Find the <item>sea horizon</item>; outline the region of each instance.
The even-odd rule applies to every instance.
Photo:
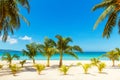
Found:
[[[107,52],[100,51],[102,52],[98,51],[99,52],[95,51],[94,52],[92,51],[88,51],[90,52],[87,51],[85,52],[81,52],[83,53],[77,52],[75,52],[77,55],[79,59],[74,58],[74,57],[67,54],[63,54],[63,60],[90,60],[92,58],[97,58],[106,53]],[[21,57],[20,58],[19,60],[26,60],[24,59],[29,60],[30,60],[27,56],[23,56],[22,51],[8,50],[0,50],[0,60],[2,56],[4,53],[10,53],[11,55],[16,54]],[[38,60],[47,60],[47,58],[41,54],[42,53],[37,52],[37,56],[35,56],[35,59]],[[59,53],[57,53],[51,57],[51,60],[59,60],[59,55],[60,57]],[[100,58],[100,60],[109,60],[106,58]]]

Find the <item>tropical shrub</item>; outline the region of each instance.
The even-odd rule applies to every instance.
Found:
[[[45,69],[45,65],[41,64],[35,64],[34,66],[36,70],[38,73],[38,74],[42,74],[40,73]]]
[[[20,67],[16,64],[11,64],[10,69],[13,75],[14,77],[15,75],[20,69]]]
[[[102,62],[97,65],[97,67],[100,74],[106,66],[106,64]]]
[[[85,63],[86,64],[78,63],[77,62],[77,66],[82,66],[83,69],[85,74],[87,74],[89,69],[90,67],[91,69],[91,64]]]
[[[23,66],[26,62],[26,60],[22,60],[24,61],[20,61],[21,67],[23,67]]]
[[[70,68],[70,66],[62,65],[59,70],[62,72],[63,72],[64,75],[67,75],[67,73]]]

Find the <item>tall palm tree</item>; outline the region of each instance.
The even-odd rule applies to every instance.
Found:
[[[29,57],[31,60],[32,58],[34,65],[35,63],[35,59],[34,58],[37,54],[37,44],[35,43],[30,43],[32,44],[27,44],[26,46],[27,50],[25,50],[23,49],[22,53],[23,51],[23,55],[25,55]]]
[[[107,16],[108,19],[105,26],[103,33],[103,37],[105,37],[109,38],[113,28],[117,23],[118,25],[119,32],[120,34],[120,18],[118,17],[120,10],[120,0],[102,0],[102,2],[98,4],[93,7],[93,11],[95,11],[95,10],[100,8],[104,8],[104,11],[103,12],[99,17],[94,26],[94,30],[98,25],[101,21],[103,21]],[[118,18],[119,20],[117,20]]]
[[[52,39],[46,38],[45,37],[44,44],[40,44],[38,45],[38,49],[40,52],[41,53],[45,56],[47,57],[47,67],[51,66],[50,65],[50,60],[51,56],[55,54],[57,50],[56,51],[55,45],[56,47],[56,44]]]
[[[62,60],[64,52],[65,53],[70,55],[78,59],[78,56],[73,52],[76,51],[82,52],[82,50],[79,46],[75,45],[76,46],[71,46],[70,47],[69,42],[72,42],[72,39],[68,37],[67,38],[63,38],[61,35],[57,35],[55,36],[58,40],[56,47],[58,50],[60,54],[60,58],[59,67],[63,66],[62,65]]]
[[[19,56],[17,54],[11,55],[10,53],[6,53],[2,56],[2,60],[6,60],[9,64],[9,68],[11,66],[12,62],[12,61],[14,58],[19,59]]]
[[[112,61],[113,65],[112,65],[114,68],[115,64],[115,60],[119,60],[119,55],[116,51],[112,50],[112,51],[105,53],[107,54],[102,55],[103,57],[107,57],[108,58]]]
[[[27,0],[1,0],[0,3],[0,34],[3,34],[3,38],[2,36],[3,41],[6,41],[7,39],[7,35],[8,37],[9,32],[13,34],[14,34],[14,30],[19,28],[20,26],[20,18],[22,18],[29,26],[29,21],[27,21],[27,19],[21,14],[20,13],[20,5],[25,8],[26,8],[28,12],[30,12],[30,8],[29,1]]]

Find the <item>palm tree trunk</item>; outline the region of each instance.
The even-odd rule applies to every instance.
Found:
[[[112,64],[113,68],[115,66],[115,62],[116,61],[112,60],[113,66]]]
[[[9,62],[9,67],[11,67],[12,61]]]
[[[63,53],[61,51],[60,56],[59,68],[60,67],[62,66],[62,61]]]
[[[33,57],[33,64],[35,64],[35,59]]]
[[[48,55],[47,63],[47,67],[51,66],[49,65],[50,63],[50,57]]]

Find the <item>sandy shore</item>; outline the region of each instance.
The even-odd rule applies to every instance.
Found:
[[[32,66],[32,61],[27,61],[27,63],[26,63],[24,68],[20,72],[15,75],[17,76],[13,76],[10,71],[10,70],[6,68],[6,66],[4,66],[4,67],[1,71],[0,69],[0,80],[120,80],[120,68],[118,67],[111,67],[111,62],[109,61],[101,61],[104,62],[108,65],[107,66],[104,70],[103,73],[99,74],[97,68],[95,67],[93,67],[89,70],[89,74],[84,74],[83,71],[82,67],[78,66],[76,66],[75,67],[76,63],[80,62],[83,63],[88,63],[91,61],[69,61],[71,60],[67,61],[68,60],[64,61],[63,60],[64,64],[68,65],[72,64],[75,65],[72,67],[71,67],[68,73],[68,75],[63,75],[59,70],[58,65],[59,61],[53,60],[51,60],[50,63],[51,63],[51,67],[47,67],[41,74],[42,75],[38,75],[36,71]],[[42,60],[43,61],[36,61],[36,63],[46,64],[46,61]],[[7,63],[2,61],[1,63],[3,63],[4,65]],[[18,61],[14,61],[13,63],[18,63]],[[119,64],[120,62],[116,62],[116,64]]]

